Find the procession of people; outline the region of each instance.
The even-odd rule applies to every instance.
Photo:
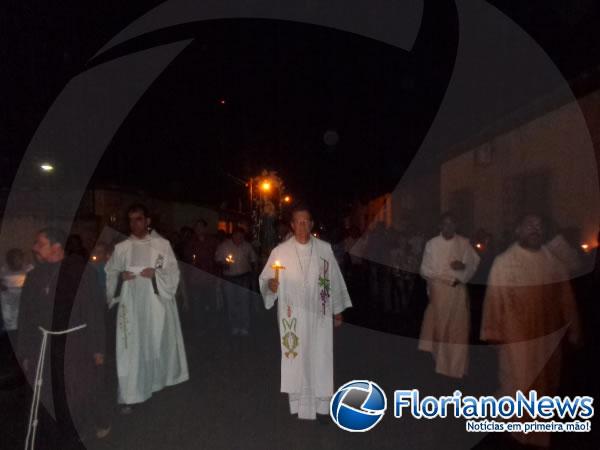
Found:
[[[59,331],[86,324],[84,329],[70,336],[54,336],[46,367],[51,380],[42,401],[51,406],[61,437],[61,448],[70,448],[84,430],[92,429],[100,440],[111,433],[110,410],[118,403],[120,414],[130,414],[158,391],[189,380],[188,360],[179,310],[191,310],[192,336],[203,336],[218,310],[223,312],[231,339],[245,340],[253,333],[256,295],[260,295],[267,310],[276,306],[281,362],[281,392],[287,394],[290,414],[327,424],[330,403],[334,390],[334,330],[345,321],[418,338],[418,349],[432,355],[432,371],[441,376],[459,380],[469,375],[470,345],[476,341],[498,346],[499,382],[501,395],[534,389],[543,394],[556,395],[561,384],[561,364],[571,348],[582,343],[582,328],[567,265],[556,256],[557,245],[549,243],[541,215],[525,214],[515,229],[515,241],[495,257],[483,252],[479,241],[459,235],[459,220],[451,213],[444,213],[439,220],[439,233],[425,243],[424,233],[410,226],[394,234],[379,224],[363,235],[354,227],[330,243],[315,236],[312,210],[299,204],[289,210],[289,228],[278,222],[279,241],[265,261],[246,237],[247,230],[237,225],[229,238],[219,240],[207,232],[207,222],[200,218],[182,240],[171,243],[154,230],[150,211],[142,204],[133,204],[126,212],[130,235],[116,245],[98,241],[89,256],[78,240],[51,226],[37,232],[33,247],[35,266],[25,264],[22,250],[9,250],[6,267],[2,269],[2,316],[27,379],[32,383],[39,365],[40,329]],[[515,436],[520,442],[548,446],[548,435]],[[570,249],[570,262],[577,263],[577,251]],[[116,393],[110,389],[111,376],[116,380]],[[419,322],[417,330],[402,324]],[[479,297],[481,308],[470,308]]]

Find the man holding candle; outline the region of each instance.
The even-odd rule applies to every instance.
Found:
[[[244,238],[244,230],[240,228],[235,228],[230,239],[226,240],[218,246],[215,256],[215,261],[223,266],[223,277],[225,281],[223,291],[226,302],[232,336],[245,336],[249,335],[250,319],[250,309],[252,298],[252,277],[256,272],[257,255],[252,247]]]
[[[277,299],[282,358],[281,363],[281,392],[289,394],[290,412],[302,419],[326,419],[329,411],[329,402],[333,392],[333,327],[342,324],[342,311],[352,305],[346,285],[330,245],[312,236],[313,221],[309,209],[299,206],[293,210],[291,225],[294,236],[274,248],[259,278],[261,292],[267,309],[271,309]]]

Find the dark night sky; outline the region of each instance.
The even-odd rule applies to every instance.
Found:
[[[320,207],[342,205],[359,193],[366,195],[387,191],[395,185],[425,135],[445,91],[454,60],[457,38],[456,14],[452,1],[426,2],[423,21],[414,49],[410,52],[347,33],[295,23],[252,20],[228,20],[198,23],[153,33],[117,48],[109,57],[189,37],[196,38],[150,88],[119,130],[98,168],[94,183],[114,182],[214,205],[244,192],[225,173],[242,178],[257,174],[263,167],[280,172],[291,192]],[[42,2],[14,1],[3,4],[0,15],[2,96],[0,143],[2,150],[1,185],[7,188],[25,148],[48,107],[71,77],[85,69],[89,59],[116,33],[159,2],[67,1],[57,7]],[[600,62],[599,9],[595,0],[566,1],[552,0],[519,2],[500,0],[490,2],[518,23],[546,50],[567,79]],[[327,147],[322,138],[327,129],[335,129],[341,138],[335,147]]]

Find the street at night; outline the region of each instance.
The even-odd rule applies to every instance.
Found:
[[[153,1],[66,1],[59,5],[10,1],[0,8],[3,60],[0,157],[0,449],[477,449],[596,449],[600,440],[594,409],[599,392],[600,213],[600,6],[592,0],[558,1],[332,1],[283,4],[268,0],[207,2]]]

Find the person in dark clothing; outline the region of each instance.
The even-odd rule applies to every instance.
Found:
[[[214,259],[218,241],[208,233],[208,225],[205,220],[199,219],[194,226],[194,235],[185,243],[182,260],[185,264],[183,274],[195,324],[195,328],[198,333],[203,333],[209,325],[209,318],[213,318],[217,310],[217,267]]]
[[[72,234],[68,236],[68,237],[64,245],[65,254],[69,256],[73,255],[77,255],[86,260],[89,258],[88,252],[83,244],[83,241],[80,235],[76,234]]]
[[[44,377],[46,383],[42,389],[42,402],[50,412],[53,408],[60,437],[60,449],[67,449],[77,445],[78,431],[85,432],[88,426],[95,425],[98,437],[104,437],[109,431],[107,397],[104,387],[102,368],[104,364],[105,340],[105,303],[94,268],[78,255],[66,256],[64,248],[65,234],[58,229],[46,228],[37,234],[33,247],[37,265],[27,276],[21,296],[21,311],[19,317],[18,355],[28,380],[34,379],[42,335],[39,326],[54,332],[86,324],[85,328],[67,335],[52,336],[47,353],[48,357]]]
[[[191,227],[185,226],[180,229],[176,243],[173,244],[173,249],[178,260],[183,261],[185,256],[184,252],[189,242],[193,239],[194,235],[194,231]]]
[[[468,286],[470,298],[471,322],[471,331],[470,338],[472,343],[480,344],[480,334],[483,304],[487,286],[487,280],[494,260],[497,255],[492,235],[484,230],[479,228],[475,233],[471,242],[472,245],[480,257],[480,262],[475,273]]]

